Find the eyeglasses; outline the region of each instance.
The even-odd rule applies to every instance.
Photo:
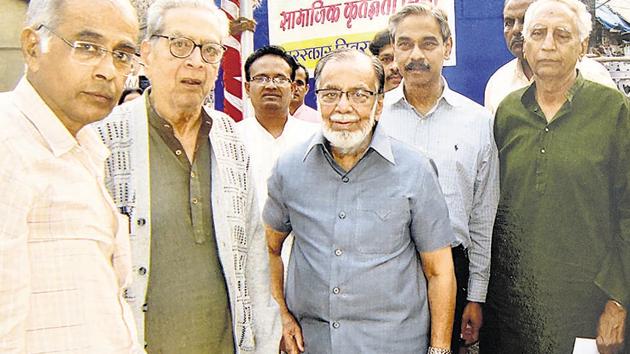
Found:
[[[262,85],[266,85],[272,82],[277,86],[283,86],[288,85],[291,83],[291,79],[284,76],[277,76],[272,78],[268,76],[264,75],[257,75],[259,76],[252,77],[250,81],[252,81],[258,84]]]
[[[202,60],[207,63],[212,64],[220,63],[224,53],[227,49],[226,47],[218,43],[209,42],[202,44],[197,44],[191,39],[184,37],[173,37],[157,34],[151,36],[167,39],[169,40],[169,50],[172,55],[177,58],[188,58],[198,46],[200,48]]]
[[[109,50],[101,45],[95,43],[83,41],[75,41],[71,42],[55,32],[45,25],[41,24],[35,29],[38,31],[44,28],[51,33],[60,39],[71,48],[71,57],[78,63],[84,65],[96,65],[101,62],[105,55],[108,54],[112,55],[114,67],[121,73],[126,76],[135,74],[140,66],[139,62],[134,52],[121,50]]]
[[[341,99],[341,97],[345,94],[348,101],[356,105],[360,105],[364,104],[368,102],[372,96],[376,95],[377,93],[368,90],[360,89],[354,89],[346,91],[335,89],[319,89],[315,91],[315,92],[320,102],[325,104],[334,105],[338,103]]]

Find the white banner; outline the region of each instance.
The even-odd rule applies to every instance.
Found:
[[[366,51],[370,42],[376,33],[387,28],[388,18],[407,4],[423,2],[431,2],[445,10],[447,14],[453,37],[454,46],[450,58],[444,65],[452,66],[456,64],[455,37],[455,17],[454,0],[295,0],[287,1],[269,0],[268,4],[269,26],[269,35],[270,43],[282,46],[297,60],[310,69],[314,68],[318,60],[329,52],[339,48],[348,47]]]

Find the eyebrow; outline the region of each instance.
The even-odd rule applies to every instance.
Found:
[[[89,40],[97,42],[102,42],[105,37],[99,33],[91,30],[83,30],[76,34],[74,37],[80,40]],[[134,52],[136,52],[137,49],[134,43],[125,40],[120,43],[117,43],[114,47],[114,49],[119,50],[124,50]]]

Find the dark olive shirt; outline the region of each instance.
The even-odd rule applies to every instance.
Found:
[[[148,353],[188,353],[234,353],[232,326],[229,301],[224,277],[219,259],[213,228],[211,203],[210,144],[208,136],[212,122],[204,111],[198,136],[194,158],[191,165],[181,144],[174,135],[171,125],[163,119],[148,105],[149,117],[149,131],[151,207],[151,262],[147,295],[147,307],[145,331]]]
[[[576,336],[595,338],[599,316],[607,299],[613,298],[628,306],[630,290],[630,122],[628,101],[620,92],[583,79],[580,74],[568,93],[566,102],[549,124],[535,98],[535,84],[510,94],[498,108],[495,120],[495,134],[501,165],[501,197],[492,247],[492,266],[485,319],[486,341],[482,346],[487,353],[571,353]]]

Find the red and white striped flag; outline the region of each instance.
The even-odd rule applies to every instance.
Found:
[[[224,55],[222,63],[223,73],[224,97],[223,105],[224,107],[224,112],[238,122],[243,119],[243,100],[241,52],[241,33],[233,36],[231,34],[224,43],[228,48]],[[221,0],[221,8],[226,14],[230,22],[231,21],[238,18],[240,11],[240,0]]]

